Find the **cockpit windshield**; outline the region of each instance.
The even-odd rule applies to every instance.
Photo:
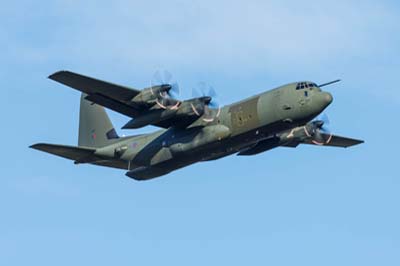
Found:
[[[296,87],[296,90],[299,90],[309,88],[315,88],[319,87],[314,83],[302,82],[300,83],[298,83]]]

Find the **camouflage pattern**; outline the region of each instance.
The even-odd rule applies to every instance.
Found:
[[[312,82],[291,83],[227,106],[219,110],[210,110],[215,117],[212,121],[208,121],[202,116],[196,116],[197,105],[201,103],[201,99],[194,99],[180,103],[180,108],[173,110],[166,110],[150,109],[146,112],[136,110],[132,113],[135,118],[125,126],[129,128],[135,128],[150,124],[158,124],[167,127],[150,134],[126,137],[119,137],[111,123],[103,107],[97,104],[100,100],[105,105],[122,110],[120,106],[106,102],[90,91],[80,89],[76,80],[71,81],[69,76],[54,76],[58,81],[89,94],[82,94],[81,105],[79,135],[79,147],[74,147],[61,145],[43,144],[36,144],[31,147],[66,158],[74,160],[76,164],[87,163],[127,170],[127,176],[139,180],[146,180],[161,176],[196,162],[214,160],[233,154],[244,156],[255,155],[280,146],[296,147],[300,144],[316,144],[311,137],[312,128],[310,122],[322,112],[333,100],[331,94],[323,91]],[[334,136],[330,136],[331,146],[346,147],[362,143],[362,141]],[[146,89],[143,95],[136,91],[130,93],[123,87],[119,87],[124,89],[123,94],[129,95],[129,99],[134,99],[136,104],[151,100],[150,89]],[[101,90],[105,90],[104,84],[97,80],[89,80],[94,87],[99,84]],[[80,83],[85,76],[78,76]],[[169,122],[176,125],[167,126]],[[146,108],[153,106],[149,104]]]

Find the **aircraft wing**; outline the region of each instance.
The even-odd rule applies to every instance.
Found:
[[[115,84],[75,73],[68,71],[59,71],[49,76],[49,78],[55,81],[87,94],[85,99],[132,118],[137,118],[147,114],[152,106],[150,102],[148,106],[145,104],[137,104],[132,101],[132,99],[142,92],[142,91],[124,86]],[[182,122],[182,119],[179,120],[173,117],[169,119],[151,124],[160,127],[167,128],[174,126]]]
[[[344,137],[339,136],[335,135],[332,135],[332,138],[329,142],[329,143],[322,145],[324,146],[339,147],[346,148],[364,143],[364,141],[362,140],[355,139]],[[309,140],[303,143],[306,143],[304,144],[316,145],[318,144],[316,144]],[[330,136],[326,136],[327,140],[329,137]]]
[[[138,90],[115,84],[68,71],[59,71],[49,76],[50,79],[80,91],[88,95],[86,99],[110,109],[128,116],[133,117],[140,115],[141,111],[139,107],[134,106],[129,101],[141,92]]]
[[[298,147],[301,144],[307,144],[311,145],[322,146],[341,147],[346,148],[360,144],[365,142],[360,140],[343,137],[335,135],[331,135],[323,134],[325,139],[331,139],[328,143],[323,145],[319,145],[315,142],[309,139],[302,141],[292,141],[288,143],[282,145],[279,138],[272,138],[264,140],[259,142],[255,145],[251,147],[242,150],[236,155],[241,156],[249,156],[259,154],[269,150],[280,146],[294,148]]]
[[[76,89],[89,95],[95,94],[99,94],[112,99],[122,102],[129,101],[141,91],[130,88],[124,86],[118,85],[79,74],[68,71],[59,71],[49,76],[49,78],[72,88]]]
[[[300,144],[307,144],[311,145],[322,146],[339,147],[346,148],[364,143],[364,141],[362,140],[355,139],[334,135],[332,135],[330,141],[327,143],[323,145],[319,145],[311,140],[309,139],[306,140],[302,142],[292,142],[282,146],[289,147],[296,147]],[[331,135],[323,134],[325,139],[329,139]]]

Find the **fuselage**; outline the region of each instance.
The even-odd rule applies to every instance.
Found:
[[[219,110],[213,110],[215,117],[211,122],[201,118],[188,128],[182,129],[173,127],[166,130],[160,130],[150,134],[133,137],[123,138],[113,144],[97,150],[96,154],[120,161],[120,168],[129,169],[127,175],[135,179],[144,180],[154,178],[197,162],[218,159],[236,153],[261,141],[272,137],[278,134],[306,124],[320,114],[332,101],[332,96],[328,93],[323,91],[311,82],[301,82],[288,84],[224,107]],[[277,148],[281,143],[276,143]]]

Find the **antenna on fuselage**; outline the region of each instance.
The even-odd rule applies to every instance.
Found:
[[[327,86],[332,84],[337,83],[341,81],[339,78],[338,80],[336,80],[326,83],[319,85],[318,86],[318,87],[322,87]]]

